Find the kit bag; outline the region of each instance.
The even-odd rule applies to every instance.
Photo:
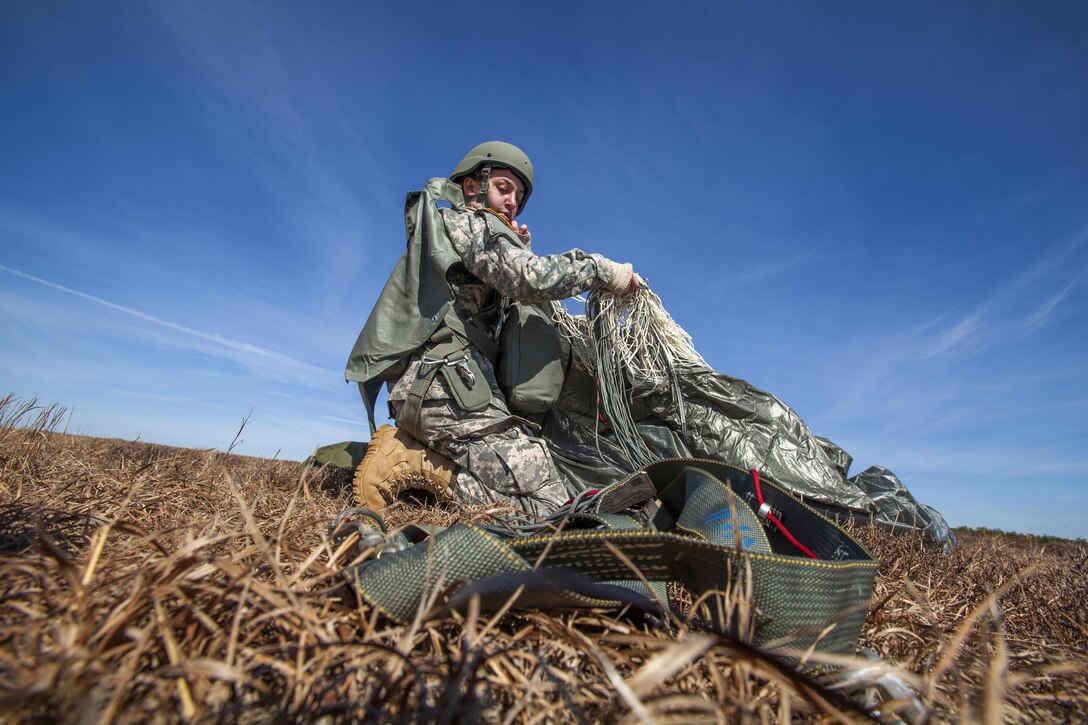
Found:
[[[497,368],[498,382],[513,412],[530,415],[541,414],[557,401],[563,384],[562,350],[558,331],[552,323],[548,315],[535,305],[513,301],[509,304],[499,339],[500,350]]]
[[[498,527],[466,522],[422,536],[400,534],[399,550],[351,567],[343,572],[361,598],[395,621],[410,623],[427,601],[435,602],[436,610],[468,608],[473,600],[483,613],[520,609],[636,607],[663,613],[671,610],[677,617],[795,658],[810,648],[826,653],[851,654],[855,650],[871,599],[878,563],[860,542],[770,480],[721,462],[702,459],[669,459],[650,464],[603,490],[584,494],[542,522],[512,521]],[[682,584],[695,602],[708,602],[703,613],[678,611],[666,588],[669,583]],[[736,605],[738,597],[751,598],[746,615]]]

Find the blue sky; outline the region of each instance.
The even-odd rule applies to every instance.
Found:
[[[345,358],[403,244],[403,195],[432,176],[446,175],[469,147],[494,137],[519,144],[534,160],[538,184],[524,216],[542,252],[580,248],[634,263],[714,368],[774,393],[855,457],[853,473],[875,463],[892,468],[921,500],[939,508],[953,524],[1088,537],[1088,6],[1078,2],[562,3],[486,5],[347,2],[28,3],[4,0],[0,13],[0,389],[70,408],[70,432],[226,449],[246,415],[241,453],[301,459],[317,444],[368,437],[358,391],[342,381]]]

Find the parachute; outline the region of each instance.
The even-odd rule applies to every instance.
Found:
[[[668,458],[703,458],[763,472],[810,506],[832,517],[874,522],[893,531],[920,531],[930,543],[950,549],[955,546],[955,536],[939,512],[918,502],[891,470],[874,466],[850,477],[851,456],[830,440],[814,435],[796,412],[772,394],[710,368],[695,349],[690,337],[671,319],[658,298],[646,287],[621,299],[606,292],[594,292],[587,298],[585,315],[572,315],[557,303],[552,314],[572,360],[561,396],[542,421],[542,428],[560,471],[583,488],[596,488],[653,461]]]

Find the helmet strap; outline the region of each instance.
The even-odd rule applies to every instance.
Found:
[[[480,185],[475,200],[485,208],[487,207],[487,197],[489,186],[489,182],[492,166],[488,164],[481,167],[479,177]]]

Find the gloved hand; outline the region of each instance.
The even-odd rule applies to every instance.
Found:
[[[611,266],[612,276],[610,282],[605,285],[606,289],[616,295],[622,297],[629,294],[642,285],[642,280],[633,270],[632,263],[627,263],[621,264],[608,260]]]

